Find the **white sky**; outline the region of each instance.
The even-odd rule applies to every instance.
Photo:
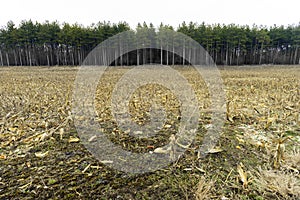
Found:
[[[233,23],[243,25],[247,24],[251,26],[254,24],[271,26],[275,24],[279,25],[298,24],[300,21],[300,0],[285,0],[283,1],[273,0],[195,0],[174,1],[168,0],[107,0],[103,1],[97,0],[84,0],[80,1],[72,0],[4,0],[0,4],[0,27],[4,26],[10,20],[14,21],[17,25],[22,20],[30,20],[41,22],[46,20],[53,21],[57,20],[60,22],[78,23],[86,26],[99,21],[108,21],[113,22],[126,21],[132,28],[136,27],[137,23],[145,21],[149,24],[151,22],[157,27],[162,22],[176,27],[184,21],[189,22],[191,21],[199,23],[205,22],[209,24],[217,23],[226,24]]]

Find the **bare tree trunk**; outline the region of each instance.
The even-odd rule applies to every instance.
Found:
[[[56,51],[56,57],[57,63],[55,64],[59,66],[60,65],[59,56],[60,56],[59,51],[59,46],[58,49]]]
[[[191,62],[191,55],[192,51],[191,53],[192,50],[190,46],[189,49],[189,57],[188,55],[189,59],[188,57],[189,63],[190,65]]]
[[[120,55],[121,55],[120,58],[120,66],[123,66],[123,49],[121,45],[121,42],[119,42],[120,48],[119,47]]]
[[[273,62],[271,63],[276,64],[276,61],[278,57],[279,52],[278,54],[279,50],[278,52],[279,46],[279,42],[278,42],[275,52],[274,59],[273,57]]]
[[[152,58],[152,48],[150,48],[149,51],[150,56],[149,61],[150,65],[151,64],[153,63]]]
[[[0,60],[1,66],[5,65],[3,63],[3,58],[1,48],[0,51]]]
[[[194,47],[193,52],[193,63],[196,63],[197,62],[196,55],[196,47]]]
[[[107,59],[107,55],[105,49],[103,51],[103,60],[104,66],[107,66],[108,64]]]
[[[230,49],[229,63],[230,67],[232,65],[232,61],[233,53],[231,48]]]
[[[68,65],[67,58],[67,50],[65,49],[63,50],[64,54],[64,65]]]
[[[161,53],[160,51],[161,55],[160,54],[161,61],[161,65],[163,65],[163,52],[162,43],[161,45]]]
[[[184,39],[183,50],[183,62],[182,63],[184,67],[185,64],[185,41]]]
[[[50,64],[51,66],[54,65],[54,48],[55,47],[51,46],[50,53]]]
[[[260,66],[262,62],[263,48],[264,45],[262,41],[260,52],[259,63]]]
[[[272,64],[275,64],[275,61],[278,54],[278,50],[277,47],[275,51],[274,49],[273,51]]]
[[[168,50],[169,46],[167,43],[167,53],[166,51],[167,57],[166,64],[169,65],[169,48]]]
[[[36,47],[37,46],[33,45],[32,50],[32,60],[33,62],[32,63],[33,65],[38,66],[39,64],[38,57],[37,59]]]
[[[174,47],[175,48],[173,43],[173,50],[172,59],[172,63],[173,67],[175,63],[175,51]]]
[[[23,66],[22,55],[22,49],[19,49],[19,57],[20,65]]]
[[[46,54],[47,62],[47,66],[50,66],[50,62],[48,53]]]
[[[228,63],[228,50],[229,52],[228,42],[226,45],[226,51],[225,55],[226,53],[225,58],[226,56],[225,60],[225,64],[227,67]]]
[[[76,64],[80,65],[81,63],[81,50],[77,48],[76,52],[77,50],[77,55],[78,63]],[[105,56],[107,56],[106,53]]]
[[[215,52],[215,63],[219,62],[218,61],[217,58],[218,60],[218,55],[217,46],[218,46],[216,41]]]
[[[8,53],[6,51],[6,54],[7,66],[10,66]]]
[[[237,51],[236,54],[237,55],[236,59],[237,59],[236,63],[237,67],[239,64],[239,60],[240,56],[238,48],[236,51]]]
[[[295,65],[296,63],[298,51],[298,46],[297,44],[294,56],[293,64]]]
[[[143,63],[145,66],[146,62],[146,50],[147,49],[143,48]]]
[[[128,67],[129,63],[129,52],[126,53],[126,64]],[[128,48],[129,45],[127,43],[127,50],[128,52],[128,50],[129,46]]]
[[[74,58],[75,60],[74,55],[74,51],[72,51],[71,54],[71,58],[73,66],[75,66],[75,61]]]
[[[13,64],[18,65],[17,59],[17,55],[15,49],[13,50],[14,58],[15,63]]]
[[[239,65],[240,51],[240,41],[239,39],[238,49],[236,50],[237,52],[237,65]]]
[[[29,61],[29,49],[27,45],[26,46],[24,50],[25,52],[25,59],[26,57],[25,62],[25,66],[28,66],[29,64],[28,65]]]
[[[137,48],[137,67],[139,64],[139,50]]]
[[[290,48],[288,58],[288,64],[292,64],[293,63],[292,59],[293,61],[293,52]]]
[[[29,66],[32,66],[32,61],[31,52],[30,49],[28,53],[29,57]]]
[[[284,59],[284,64],[286,64],[287,51],[287,49],[286,48],[284,54],[284,58],[283,61]]]
[[[253,54],[253,64],[256,64],[256,56],[257,58],[256,53],[258,50],[258,46],[259,45],[255,44]]]

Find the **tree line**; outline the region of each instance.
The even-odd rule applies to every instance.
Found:
[[[0,28],[0,66],[37,66],[42,65],[46,66],[61,65],[80,65],[91,50],[99,44],[110,37],[119,33],[130,30],[134,34],[138,34],[139,39],[146,40],[149,36],[141,34],[145,29],[153,37],[158,37],[163,38],[163,29],[169,29],[182,33],[190,37],[202,45],[218,65],[240,65],[273,64],[300,64],[300,25],[278,26],[275,25],[270,27],[253,25],[254,26],[230,24],[229,25],[221,24],[214,24],[212,25],[203,23],[199,24],[193,22],[180,24],[178,28],[162,24],[156,29],[152,23],[138,24],[134,31],[126,22],[113,23],[107,22],[101,22],[87,26],[83,26],[76,23],[74,24],[54,22],[47,21],[43,23],[36,22],[28,21],[23,21],[17,26],[10,20],[5,27]],[[186,60],[172,54],[172,49],[168,52],[157,50],[146,49],[146,50],[128,53],[112,64],[119,65],[135,65],[147,63],[145,54],[150,54],[151,61],[155,61],[164,64],[187,64]]]

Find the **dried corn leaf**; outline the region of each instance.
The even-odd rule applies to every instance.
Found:
[[[163,148],[159,147],[155,149],[154,152],[154,153],[163,154],[169,154],[171,149],[172,148]]]
[[[211,154],[218,153],[223,151],[225,150],[221,149],[221,147],[217,147],[210,149],[206,152]]]
[[[237,169],[239,176],[240,179],[243,184],[243,187],[246,188],[248,184],[247,174],[243,169],[243,165],[241,162],[237,167]]]
[[[45,152],[37,152],[36,151],[35,156],[39,158],[43,158],[47,156],[49,152],[47,151]]]
[[[60,128],[59,132],[60,138],[61,141],[63,139],[64,129],[65,128]]]
[[[67,141],[70,143],[76,143],[80,141],[80,139],[76,137],[70,136],[69,140]]]
[[[114,161],[107,160],[104,160],[100,161],[101,163],[106,164],[112,164],[113,162]]]

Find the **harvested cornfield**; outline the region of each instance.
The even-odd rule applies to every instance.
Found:
[[[198,157],[198,151],[211,121],[210,99],[205,83],[192,67],[175,67],[188,81],[194,90],[199,102],[200,118],[196,138],[179,159],[166,167],[150,173],[131,175],[111,168],[97,160],[83,145],[74,125],[74,119],[72,115],[72,96],[77,67],[0,67],[0,199],[7,199],[300,199],[300,192],[300,66],[243,66],[220,69],[226,91],[227,118],[217,145],[204,157]],[[176,133],[180,119],[179,102],[169,89],[154,84],[139,88],[133,96],[129,106],[133,121],[142,124],[149,120],[149,110],[152,101],[165,108],[167,119],[161,131],[155,137],[138,139],[130,137],[126,132],[119,130],[111,112],[110,97],[117,82],[130,68],[124,67],[110,67],[99,81],[95,102],[99,123],[110,140],[128,151],[144,153],[152,152],[169,142],[170,136]]]

